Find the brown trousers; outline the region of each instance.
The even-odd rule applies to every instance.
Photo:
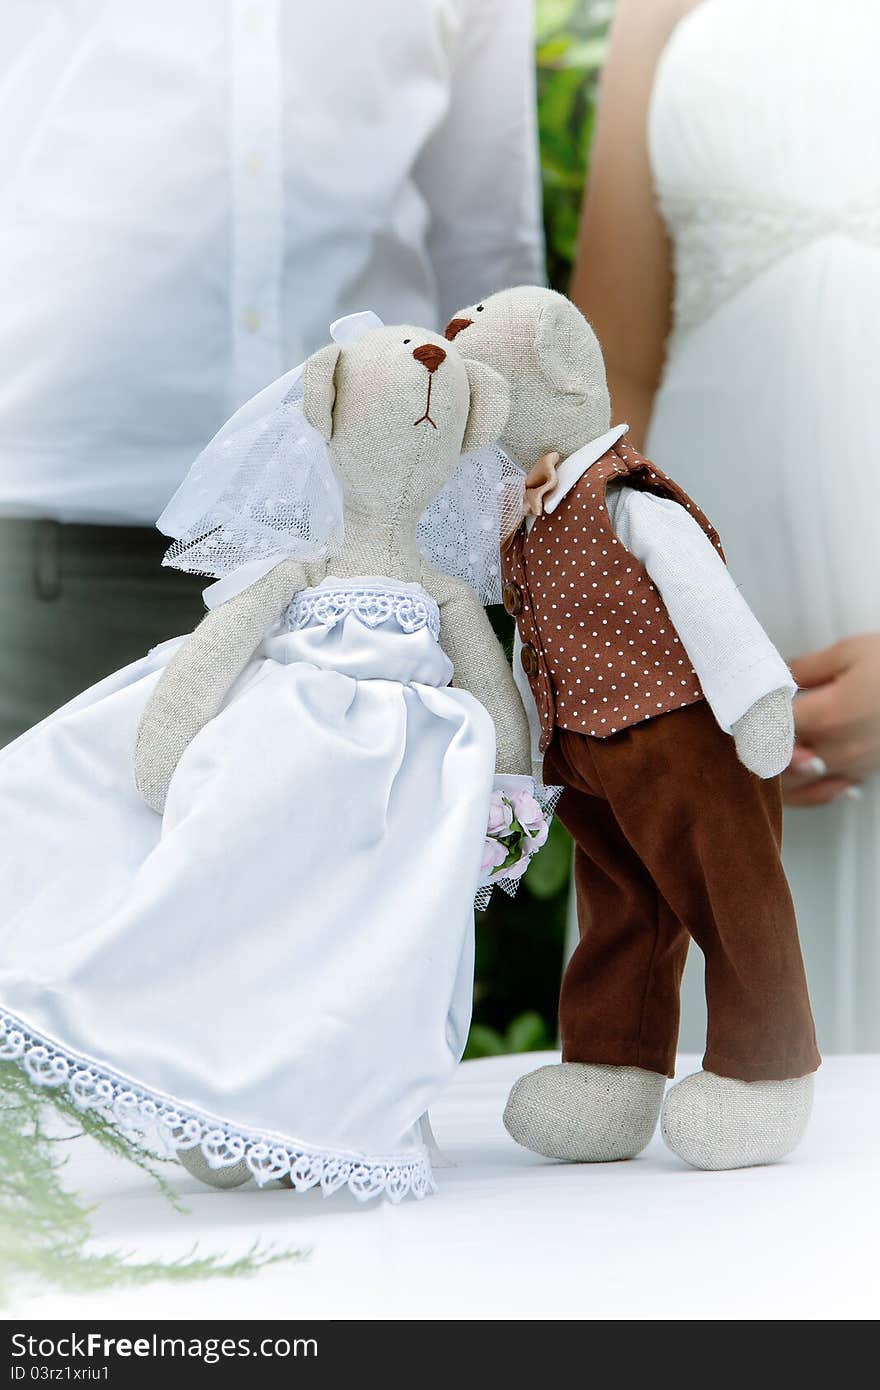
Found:
[[[708,1032],[704,1068],[720,1075],[747,1080],[785,1079],[812,1073],[820,1063],[791,897],[780,859],[782,808],[779,780],[761,781],[739,763],[732,738],[722,732],[703,701],[601,739],[558,728],[546,758],[546,781],[566,786],[557,812],[575,840],[575,874],[580,940],[563,980],[560,1011],[564,1058],[573,1061],[635,1066],[672,1075],[679,1024],[679,985],[691,937],[705,953]]]

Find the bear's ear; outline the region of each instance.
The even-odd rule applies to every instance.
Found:
[[[484,363],[471,359],[464,359],[470,390],[470,407],[461,448],[464,454],[498,441],[507,423],[511,407],[511,395],[509,385],[500,374]]]
[[[319,350],[306,360],[303,375],[303,411],[310,424],[319,431],[327,443],[331,440],[333,432],[333,411],[336,394],[335,374],[341,350],[337,344],[330,344]]]
[[[561,294],[548,299],[541,311],[536,328],[534,345],[537,359],[546,380],[554,390],[565,396],[583,399],[597,386],[597,376],[601,377],[603,386],[605,376],[603,359],[598,341],[591,327],[577,308]]]

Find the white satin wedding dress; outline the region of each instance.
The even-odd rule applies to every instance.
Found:
[[[676,291],[674,332],[645,450],[695,497],[719,528],[733,573],[779,649],[790,657],[824,647],[845,635],[880,629],[880,200],[880,5],[874,0],[704,0],[675,30],[658,67],[650,114],[650,148],[657,195],[674,244]],[[880,784],[875,778],[860,800],[786,813],[785,862],[795,896],[821,1045],[828,1050],[880,1050]],[[686,994],[683,1042],[688,1049],[702,1045],[693,975]]]
[[[473,986],[473,910],[494,775],[495,735],[491,718],[472,695],[449,686],[453,667],[440,646],[438,606],[420,586],[371,579],[324,582],[298,595],[232,690],[223,708],[192,741],[173,774],[163,818],[146,807],[133,786],[132,754],[137,721],[180,638],[91,688],[0,753],[0,1058],[19,1063],[36,1083],[66,1086],[75,1100],[174,1149],[200,1147],[214,1167],[246,1160],[258,1182],[288,1178],[295,1188],[348,1189],[357,1197],[423,1195],[434,1185],[419,1121],[455,1071],[467,1039]]]

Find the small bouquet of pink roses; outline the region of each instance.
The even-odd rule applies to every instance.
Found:
[[[521,786],[517,788],[496,788],[491,795],[488,825],[481,866],[484,882],[489,883],[500,879],[517,880],[523,875],[533,854],[544,845],[548,837],[549,827],[542,807],[532,792]],[[525,780],[511,778],[510,782]]]

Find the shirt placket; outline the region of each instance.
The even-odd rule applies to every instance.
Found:
[[[279,0],[230,0],[230,83],[231,241],[231,351],[229,405],[231,411],[282,373],[283,367],[281,284],[283,261],[282,135],[283,85],[281,62],[281,20]]]

